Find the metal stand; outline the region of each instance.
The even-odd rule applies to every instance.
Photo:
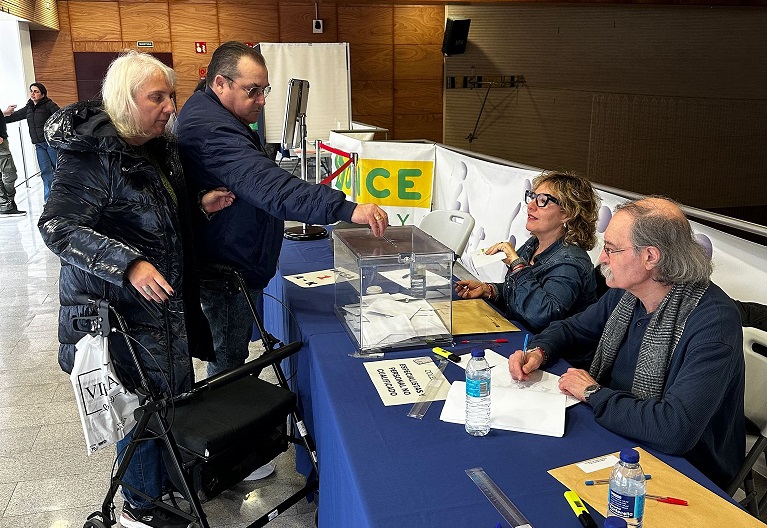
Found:
[[[284,234],[285,239],[303,241],[316,240],[328,237],[328,231],[324,228],[320,226],[309,225],[304,223],[300,226],[285,229]],[[301,178],[306,181],[308,169],[308,161],[306,153],[307,141],[306,113],[298,113],[299,127],[299,131],[301,139],[300,163],[301,171]]]

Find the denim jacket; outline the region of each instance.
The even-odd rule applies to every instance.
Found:
[[[523,323],[532,331],[537,333],[547,327],[551,321],[563,319],[579,312],[597,301],[594,267],[586,251],[578,246],[566,244],[563,239],[560,239],[536,257],[534,264],[527,266],[514,273],[509,268],[503,284],[495,284],[497,294],[494,302],[504,311],[507,318]],[[517,252],[520,257],[529,262],[538,246],[538,239],[531,236]]]

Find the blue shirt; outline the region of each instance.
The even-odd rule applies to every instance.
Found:
[[[688,318],[682,334],[668,365],[661,398],[639,399],[630,392],[642,339],[650,317],[640,302],[636,302],[632,320],[609,375],[600,381],[604,387],[589,397],[596,421],[611,431],[639,441],[652,448],[671,455],[682,455],[720,487],[725,487],[737,473],[745,454],[745,432],[744,401],[745,371],[740,317],[733,301],[712,282]],[[571,349],[594,350],[607,320],[625,291],[611,288],[598,302],[577,315],[551,325],[531,341],[530,348],[540,346],[549,356],[550,363]]]
[[[575,245],[566,244],[563,239],[559,240],[535,257],[534,263],[513,273],[510,268],[506,275],[504,283],[494,285],[499,294],[495,301],[504,311],[507,318],[519,321],[532,331],[537,332],[548,326],[550,322],[563,319],[580,311],[597,301],[594,267],[586,251]],[[517,251],[519,256],[529,262],[538,247],[538,239],[532,236]]]

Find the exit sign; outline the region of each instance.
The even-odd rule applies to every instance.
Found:
[[[137,41],[137,47],[142,48],[150,48],[154,47],[154,45],[153,41]]]

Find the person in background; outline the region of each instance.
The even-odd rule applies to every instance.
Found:
[[[532,339],[527,354],[517,351],[509,357],[509,370],[514,379],[525,380],[538,368],[553,364],[566,350],[597,348],[589,371],[571,368],[558,381],[561,391],[591,405],[597,423],[614,432],[668,454],[683,456],[718,485],[724,488],[737,473],[745,454],[744,384],[745,377],[741,321],[733,300],[709,280],[713,268],[707,255],[694,238],[692,230],[679,205],[667,198],[652,197],[619,205],[606,230],[600,264],[610,290],[596,303],[581,313],[552,325]]]
[[[207,321],[200,310],[198,282],[195,273],[191,222],[194,214],[202,215],[194,198],[188,198],[175,140],[166,134],[175,113],[175,72],[150,55],[130,52],[117,58],[108,69],[102,88],[103,103],[92,101],[76,103],[56,114],[47,127],[48,139],[60,154],[53,190],[38,223],[44,243],[61,259],[59,335],[61,344],[58,361],[65,372],[72,372],[76,342],[84,335],[72,329],[72,317],[87,314],[90,308],[81,304],[81,297],[104,298],[125,318],[140,359],[157,393],[176,395],[191,388],[193,374],[191,356],[200,357],[213,348]],[[161,444],[152,440],[139,443],[123,480],[152,497],[160,498],[166,478]],[[189,522],[154,505],[131,490],[123,488],[124,504],[119,523],[125,528],[186,527]],[[137,387],[140,379],[121,335],[112,333],[109,350],[121,381],[130,391]],[[218,188],[199,197],[204,214],[211,214],[232,204],[233,194]],[[131,432],[116,445],[120,461],[131,438]]]
[[[191,185],[200,191],[220,187],[227,187],[238,197],[234,205],[202,224],[197,231],[201,259],[234,267],[242,273],[254,300],[260,299],[261,292],[275,273],[284,233],[284,219],[316,224],[329,224],[340,220],[369,224],[374,235],[381,236],[388,225],[388,215],[375,204],[356,204],[347,200],[345,194],[330,187],[310,184],[278,167],[267,155],[258,135],[248,126],[257,121],[271,89],[264,57],[257,51],[239,42],[226,42],[216,49],[208,66],[205,91],[194,92],[179,114],[178,131],[182,162]],[[254,320],[243,293],[231,290],[227,282],[205,281],[201,294],[204,313],[208,316],[213,334],[216,360],[208,364],[208,376],[243,364],[247,358]]]
[[[17,179],[17,173],[8,142],[7,128],[4,115],[0,113],[0,217],[19,216],[24,216],[26,212],[18,209],[15,200],[15,182]]]
[[[508,269],[503,283],[496,284],[470,280],[459,280],[455,286],[457,296],[464,298],[486,298],[501,308],[507,318],[518,321],[534,332],[542,330],[552,321],[563,319],[582,310],[597,300],[594,266],[586,252],[594,247],[600,199],[588,180],[572,174],[557,172],[548,172],[536,177],[532,183],[533,191],[524,191],[527,208],[526,229],[533,235],[517,250],[508,242],[497,243],[486,250],[485,254],[494,254],[503,251]]]
[[[57,104],[47,97],[47,88],[41,83],[35,82],[30,85],[30,98],[25,106],[15,111],[16,105],[9,106],[4,112],[8,122],[14,122],[26,118],[31,140],[34,145],[43,183],[44,197],[44,203],[48,201],[53,176],[57,161],[56,151],[47,143],[44,132],[44,126],[46,122],[59,108]]]

